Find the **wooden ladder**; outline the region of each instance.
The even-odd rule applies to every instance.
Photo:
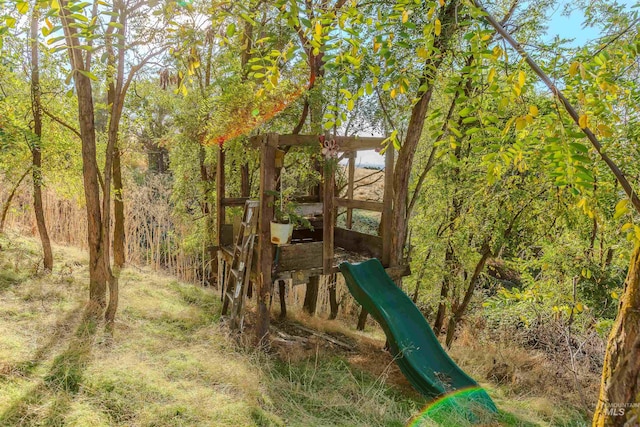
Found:
[[[244,306],[250,277],[253,254],[254,244],[257,232],[257,218],[258,220],[257,210],[260,202],[256,200],[246,200],[242,221],[233,250],[233,258],[230,269],[228,269],[226,280],[226,290],[223,303],[222,315],[226,315],[231,303],[230,324],[230,328],[236,330],[241,330],[243,325],[244,311]]]

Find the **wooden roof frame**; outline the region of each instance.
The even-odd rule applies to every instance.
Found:
[[[249,140],[252,147],[258,148],[265,143],[270,144],[276,144],[276,148],[289,147],[320,146],[319,135],[306,135],[294,134],[278,135],[278,138],[267,138],[266,134],[252,136]],[[338,151],[343,152],[352,152],[365,150],[380,149],[387,138],[377,137],[342,136],[337,136],[333,138],[338,146]]]

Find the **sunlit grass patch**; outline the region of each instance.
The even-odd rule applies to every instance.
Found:
[[[270,383],[275,406],[288,425],[385,426],[404,426],[410,414],[419,410],[419,403],[399,394],[365,373],[355,371],[341,358],[321,359],[310,358],[305,361],[295,362],[275,362],[270,372],[272,377]]]

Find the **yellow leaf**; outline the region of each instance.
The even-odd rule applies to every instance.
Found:
[[[616,300],[619,299],[619,296],[617,292],[613,291],[612,293],[611,291],[611,297]]]
[[[53,11],[58,11],[60,8],[58,1],[59,0],[52,0],[51,3],[51,9],[55,10]]]
[[[525,118],[521,117],[517,119],[516,120],[516,130],[521,130],[525,128],[527,123],[527,121]]]
[[[322,26],[320,22],[316,22],[315,27],[315,34],[318,38],[321,37],[322,33]]]
[[[587,128],[588,126],[588,116],[585,114],[583,114],[579,119],[579,126],[583,129]]]
[[[524,87],[526,80],[526,76],[525,72],[521,70],[518,74],[518,83],[520,87],[520,88]]]
[[[439,3],[441,7],[445,5],[445,0],[439,0]]]
[[[582,79],[585,80],[587,77],[586,70],[583,64],[581,62],[579,65],[580,74]]]
[[[17,3],[16,4],[16,8],[20,14],[24,15],[25,14],[28,12],[29,6],[27,2],[19,2]]]
[[[406,23],[407,22],[409,17],[409,13],[408,10],[405,9],[402,13],[402,23]]]
[[[434,32],[436,36],[439,36],[441,33],[441,21],[438,19],[436,19],[435,23]]]
[[[539,111],[537,107],[538,106],[533,105],[532,107],[531,105],[529,109],[530,115],[534,117],[538,115]]]
[[[490,83],[494,80],[496,73],[496,72],[495,68],[491,68],[488,75],[488,82]]]
[[[631,223],[626,223],[621,227],[621,231],[624,232],[632,228],[633,226],[633,224]]]
[[[373,47],[374,53],[377,53],[380,48],[382,44],[380,43],[378,43],[374,41],[374,45]]]
[[[390,93],[390,95],[392,99],[396,97],[396,90],[394,89],[392,89]]]
[[[599,124],[597,127],[597,128],[601,135],[605,137],[609,137],[612,136],[613,132],[611,128],[604,124]]]
[[[50,18],[45,18],[45,23],[48,29],[50,30],[54,27],[53,26],[50,20],[48,19]]]
[[[582,312],[584,309],[584,307],[582,303],[577,303],[575,306],[576,311],[578,312]]]
[[[492,51],[493,56],[495,59],[499,58],[502,54],[502,50],[499,46],[495,46]]]
[[[435,8],[433,7],[431,7],[427,13],[427,19],[430,20],[435,12]]]
[[[629,200],[625,198],[625,199],[620,200],[616,205],[614,210],[614,214],[613,219],[617,219],[621,217],[626,214],[629,210],[628,208],[628,204]]]
[[[514,83],[513,88],[517,96],[520,96],[521,92],[521,87],[518,83]]]
[[[352,99],[351,98],[348,102],[347,107],[348,111],[352,111],[354,108],[354,100]]]
[[[574,61],[569,68],[569,72],[570,76],[575,76],[577,73],[579,69],[580,64],[576,61]]]

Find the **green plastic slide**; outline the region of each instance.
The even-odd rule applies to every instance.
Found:
[[[496,406],[484,389],[480,388],[476,382],[457,366],[444,350],[422,314],[406,294],[393,282],[377,259],[372,259],[358,264],[341,263],[340,267],[350,291],[357,301],[373,316],[382,327],[387,337],[390,348],[402,372],[417,390],[430,399],[437,399],[440,403],[445,402],[446,411],[454,411],[469,419],[473,420],[478,412],[497,412]]]

